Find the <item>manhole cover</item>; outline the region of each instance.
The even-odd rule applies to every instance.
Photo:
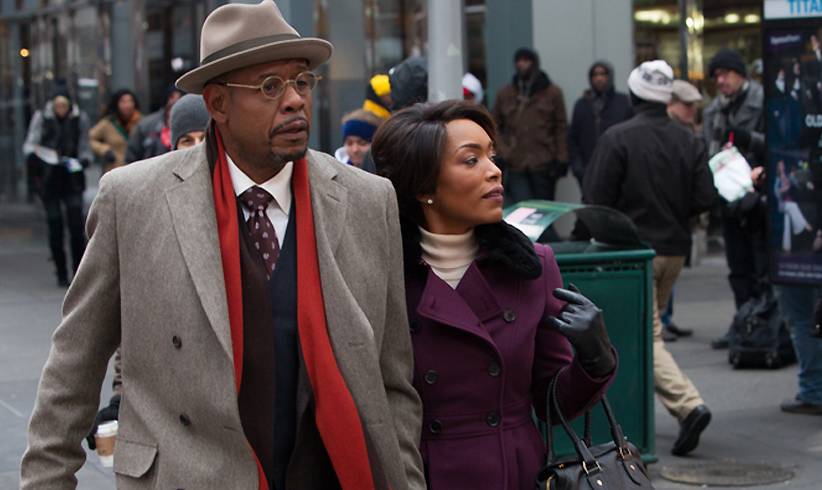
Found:
[[[728,487],[744,487],[777,484],[791,480],[794,476],[793,472],[784,468],[763,464],[750,464],[731,461],[663,466],[660,472],[661,476],[667,480],[674,482],[695,485],[721,486]]]

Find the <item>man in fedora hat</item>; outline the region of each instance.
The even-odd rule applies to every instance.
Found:
[[[390,182],[337,162],[330,156],[307,149],[311,118],[312,90],[319,78],[310,71],[330,58],[333,47],[324,40],[303,38],[287,23],[272,0],[253,5],[228,4],[210,13],[202,28],[201,65],[177,80],[178,88],[203,96],[212,120],[204,144],[121,168],[104,176],[89,218],[90,245],[68,294],[40,384],[22,465],[22,488],[73,488],[85,455],[80,444],[92,423],[108,358],[121,345],[123,390],[113,468],[119,488],[264,489],[413,489],[425,487],[417,445],[420,435],[420,401],[412,386],[412,355],[404,301],[401,249],[396,200]]]

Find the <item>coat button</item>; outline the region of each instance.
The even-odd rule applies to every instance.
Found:
[[[489,364],[488,369],[488,374],[493,377],[498,377],[501,373],[501,368],[498,362],[494,361],[493,361]]]
[[[409,328],[411,333],[418,333],[420,330],[420,325],[419,321],[415,319],[416,320],[411,320],[409,324]]]
[[[437,434],[441,433],[442,429],[442,423],[438,420],[434,419],[429,425],[429,431],[433,434]]]
[[[486,423],[491,427],[495,427],[499,426],[500,422],[500,417],[498,413],[494,411],[490,412],[489,412],[486,418]]]
[[[182,346],[182,342],[180,337],[176,335],[175,334],[172,338],[172,343],[175,348],[179,350]]]
[[[438,373],[433,370],[429,370],[424,376],[425,382],[432,385],[436,383],[438,379]]]
[[[185,414],[181,414],[179,417],[180,422],[183,426],[187,427],[191,425],[191,421],[189,417]]]
[[[506,323],[511,323],[515,321],[517,317],[515,312],[514,311],[509,309],[510,310],[505,310],[503,314],[503,318]]]

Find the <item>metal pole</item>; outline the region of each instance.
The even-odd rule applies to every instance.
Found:
[[[428,0],[427,24],[428,30],[428,97],[429,101],[440,101],[448,99],[462,99],[462,89],[461,82],[463,75],[463,24],[462,17],[463,13],[462,0]]]
[[[688,13],[688,9],[687,0],[678,0],[679,20],[679,35],[680,55],[679,59],[680,71],[680,78],[684,80],[689,80],[688,54],[688,37],[689,35],[687,23]]]

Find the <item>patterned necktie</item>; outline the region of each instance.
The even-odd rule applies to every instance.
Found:
[[[249,217],[246,223],[248,233],[255,248],[260,254],[266,267],[266,278],[268,281],[275,268],[280,252],[280,246],[276,232],[266,213],[267,206],[275,199],[271,194],[257,186],[253,186],[240,195],[240,200],[250,213]]]

